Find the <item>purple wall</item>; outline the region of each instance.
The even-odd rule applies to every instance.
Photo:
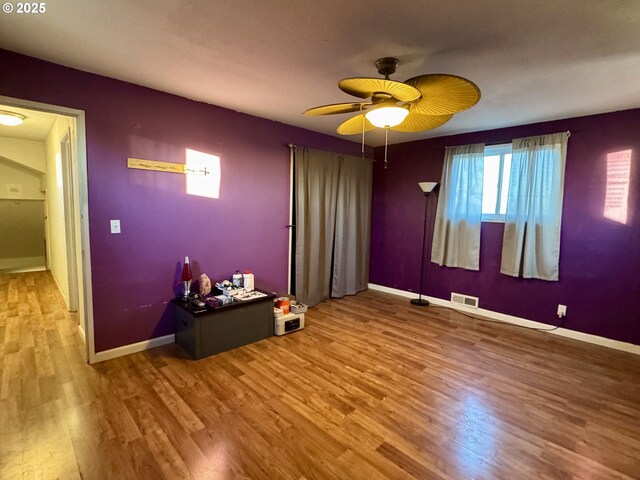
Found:
[[[385,171],[381,161],[374,163],[372,246],[370,282],[403,290],[418,291],[424,198],[417,185],[418,181],[440,181],[445,146],[484,142],[488,144],[509,143],[514,138],[570,130],[566,169],[560,261],[560,282],[514,278],[499,273],[502,242],[503,224],[486,222],[482,224],[480,272],[438,266],[430,261],[425,262],[427,275],[425,294],[448,300],[452,291],[479,297],[482,308],[554,325],[560,322],[555,312],[559,303],[569,306],[566,328],[640,345],[640,208],[638,160],[640,152],[640,109],[625,111],[439,138],[389,146],[389,167]],[[628,149],[632,150],[628,224],[620,224],[603,217],[607,172],[607,154]],[[430,217],[427,259],[429,258],[437,194],[429,197]],[[375,153],[379,160],[383,152],[379,147]]]
[[[205,272],[213,279],[228,278],[237,269],[251,268],[255,274],[257,286],[269,290],[286,291],[288,242],[289,185],[289,143],[357,155],[361,149],[358,144],[217,107],[0,50],[0,95],[80,109],[86,112],[90,234],[96,352],[172,333],[174,328],[166,313],[166,302],[172,298],[183,256],[190,255],[194,276]],[[221,156],[222,176],[220,198],[215,200],[185,194],[185,176],[175,174],[127,169],[127,157],[184,163],[186,147]],[[121,219],[122,235],[110,235],[109,219]]]

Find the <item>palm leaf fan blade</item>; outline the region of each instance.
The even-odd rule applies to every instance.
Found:
[[[423,115],[415,112],[413,107],[403,122],[395,127],[391,127],[390,129],[395,131],[410,132],[418,132],[433,129],[442,125],[447,122],[452,118],[453,114],[441,115]]]
[[[459,76],[444,74],[428,74],[411,78],[404,82],[415,87],[421,92],[421,98],[412,104],[412,111],[425,115],[443,115],[455,113],[465,110],[475,105],[480,99],[480,89],[471,81]]]
[[[364,109],[372,103],[368,102],[352,102],[350,103],[342,103],[319,106],[307,110],[302,114],[309,116],[316,116],[357,112]]]
[[[375,128],[366,118],[364,114],[360,114],[350,118],[341,124],[337,127],[337,132],[342,135],[349,135],[360,134],[364,131],[369,131],[375,129]]]
[[[402,82],[377,78],[357,77],[355,78],[348,78],[341,80],[338,84],[339,88],[349,94],[361,98],[369,98],[376,94],[385,94],[390,96],[399,101],[406,102],[414,101],[420,98],[421,92],[415,87]]]

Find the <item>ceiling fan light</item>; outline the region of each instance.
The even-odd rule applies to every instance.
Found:
[[[370,123],[379,128],[390,128],[399,125],[405,119],[409,112],[406,108],[392,106],[390,107],[381,107],[367,112],[365,116]]]
[[[21,124],[26,118],[26,116],[17,113],[5,111],[0,111],[0,124],[7,126],[16,126]]]

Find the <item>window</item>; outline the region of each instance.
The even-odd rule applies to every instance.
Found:
[[[484,152],[484,173],[482,207],[482,221],[497,222],[504,222],[506,213],[511,165],[512,149],[511,144],[500,145],[485,147]]]

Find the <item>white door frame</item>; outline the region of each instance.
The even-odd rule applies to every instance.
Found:
[[[85,358],[88,363],[95,363],[94,325],[91,274],[91,259],[89,234],[88,190],[87,175],[86,135],[85,111],[54,105],[14,98],[0,95],[0,103],[11,106],[56,114],[76,118],[75,155],[71,154],[72,167],[69,171],[73,189],[76,193],[73,197],[72,225],[75,239],[75,256],[76,272],[78,283],[78,302],[79,330],[85,341],[86,350]],[[70,144],[72,151],[74,145]]]
[[[78,273],[77,264],[74,205],[75,205],[76,190],[73,179],[73,167],[74,161],[71,143],[71,132],[68,128],[60,141],[61,164],[62,170],[63,208],[65,220],[65,232],[66,254],[68,278],[68,291],[69,311],[74,312],[78,312]]]

